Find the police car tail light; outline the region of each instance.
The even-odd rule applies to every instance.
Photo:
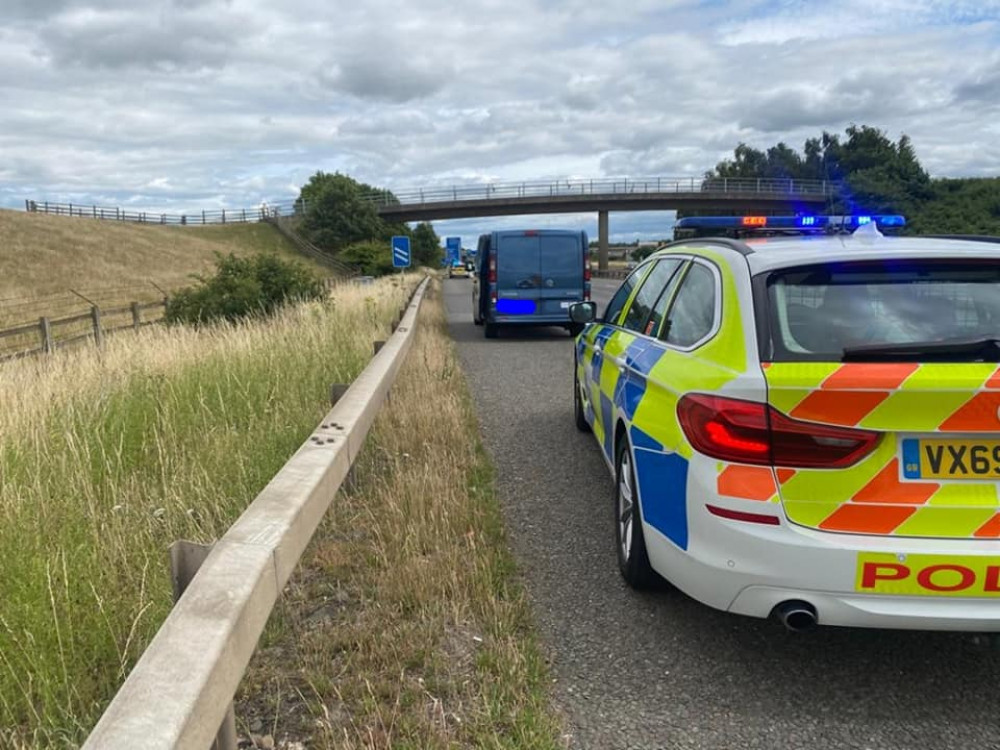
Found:
[[[779,466],[817,468],[844,468],[854,464],[873,450],[878,442],[881,433],[865,430],[797,421],[770,407],[770,426],[773,463]]]
[[[703,454],[724,460],[755,464],[770,464],[771,448],[768,432],[766,408],[765,404],[697,394],[683,396],[677,407],[678,418],[687,438],[694,448]]]
[[[695,449],[706,455],[723,460],[756,465],[773,465],[795,468],[844,468],[855,463],[874,449],[880,436],[877,432],[797,421],[765,404],[701,394],[683,396],[677,407],[678,418],[688,440]]]

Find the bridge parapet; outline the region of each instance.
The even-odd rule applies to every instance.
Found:
[[[380,207],[424,205],[430,203],[477,201],[487,202],[529,198],[588,197],[615,195],[653,195],[710,193],[742,198],[750,197],[795,199],[802,198],[817,200],[838,195],[841,187],[839,183],[828,181],[761,178],[650,177],[630,178],[624,177],[603,179],[574,179],[528,182],[502,182],[414,188],[373,195],[367,198]]]

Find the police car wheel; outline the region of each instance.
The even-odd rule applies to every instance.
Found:
[[[584,329],[584,325],[579,323],[573,323],[566,327],[569,333],[573,338],[577,337]]]
[[[588,433],[592,431],[590,424],[586,421],[585,413],[583,407],[579,381],[574,374],[574,415],[576,428],[581,432]]]
[[[616,544],[620,571],[624,579],[633,589],[644,589],[652,587],[657,581],[658,577],[650,566],[645,544],[638,501],[632,455],[627,438],[624,438],[618,448],[616,466],[615,514]]]

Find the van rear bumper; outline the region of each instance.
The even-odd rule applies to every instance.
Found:
[[[510,325],[567,325],[572,322],[567,314],[555,315],[553,314],[499,315],[492,314],[487,317],[488,322],[497,324]]]

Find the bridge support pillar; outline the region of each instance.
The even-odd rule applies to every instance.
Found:
[[[599,256],[598,269],[605,272],[608,268],[609,248],[609,235],[608,214],[608,210],[602,210],[598,212],[598,244]]]

